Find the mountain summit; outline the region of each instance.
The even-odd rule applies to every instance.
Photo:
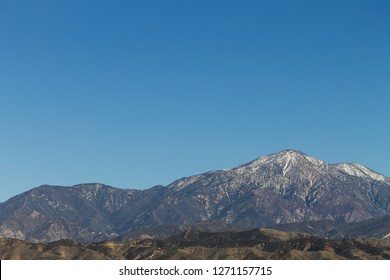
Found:
[[[83,241],[95,241],[109,239],[133,229],[171,224],[190,224],[201,221],[218,221],[224,223],[255,227],[271,226],[278,224],[327,219],[339,222],[357,222],[390,214],[390,179],[357,163],[330,164],[295,150],[286,150],[277,153],[261,157],[255,160],[231,169],[212,171],[179,179],[167,186],[158,186],[144,190],[123,190],[100,184],[86,184],[70,187],[42,186],[12,198],[0,205],[0,236],[24,239],[31,241],[50,241],[67,238]]]

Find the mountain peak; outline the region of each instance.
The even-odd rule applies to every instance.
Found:
[[[79,184],[72,186],[72,188],[77,189],[96,189],[98,190],[104,188],[114,188],[110,186],[100,183],[81,183],[83,184]]]
[[[303,159],[307,159],[309,156],[299,150],[287,149],[270,155],[272,158],[282,160],[288,160],[299,159],[299,158]]]
[[[378,173],[373,171],[365,166],[358,163],[340,163],[335,165],[337,169],[341,171],[350,175],[355,176],[371,179],[373,180],[385,182],[389,180],[389,179],[382,175]]]
[[[273,154],[277,154],[284,155],[282,154],[298,155],[305,155],[302,151],[294,149],[286,149],[279,152]]]
[[[310,156],[299,150],[290,149],[286,149],[279,152],[268,155],[268,157],[277,158],[288,158],[290,159],[295,158],[314,159],[315,159],[314,157]]]
[[[298,150],[291,149],[287,149],[279,152],[264,156],[258,158],[246,164],[239,166],[238,168],[248,167],[252,169],[254,168],[256,169],[260,167],[268,164],[281,166],[285,171],[289,168],[293,166],[325,166],[328,164],[325,162],[320,160],[313,157],[309,156],[302,152]]]

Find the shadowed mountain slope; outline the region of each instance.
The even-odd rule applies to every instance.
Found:
[[[327,240],[301,233],[288,233],[270,229],[254,229],[249,231],[237,232],[208,233],[194,230],[188,230],[176,236],[163,240],[138,240],[121,243],[114,242],[88,243],[79,243],[67,240],[63,240],[45,244],[28,243],[20,240],[6,239],[0,239],[0,259],[191,259],[195,260],[204,259],[390,259],[390,243],[376,239]]]
[[[384,217],[353,223],[342,223],[331,220],[312,221],[275,225],[274,228],[280,230],[291,232],[301,232],[329,239],[337,239],[360,238],[373,238],[389,240],[390,242],[390,216],[384,216]]]

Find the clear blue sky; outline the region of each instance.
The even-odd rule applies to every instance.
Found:
[[[390,1],[330,1],[230,1],[226,0],[162,1],[135,0],[110,1],[0,0],[0,201],[42,184],[67,185],[88,182],[99,182],[122,188],[148,188],[158,184],[165,185],[178,178],[211,170],[233,167],[262,155],[293,148],[329,162],[359,162],[390,177],[390,16]]]

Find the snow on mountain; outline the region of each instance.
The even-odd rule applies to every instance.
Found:
[[[335,165],[339,170],[351,175],[359,177],[371,179],[373,180],[385,182],[389,180],[389,179],[382,175],[373,171],[366,167],[358,163],[342,163]]]
[[[100,240],[126,232],[131,229],[172,224],[190,224],[202,221],[217,221],[228,224],[235,224],[247,227],[272,226],[280,224],[328,219],[340,222],[355,222],[390,215],[390,179],[359,164],[331,164],[294,150],[287,150],[277,153],[261,157],[250,162],[231,169],[212,171],[179,179],[167,186],[158,186],[143,190],[123,190],[100,184],[84,184],[71,187],[43,186],[14,197],[0,205],[0,236],[20,238],[32,241],[49,241],[65,238],[70,238],[82,241]]]

